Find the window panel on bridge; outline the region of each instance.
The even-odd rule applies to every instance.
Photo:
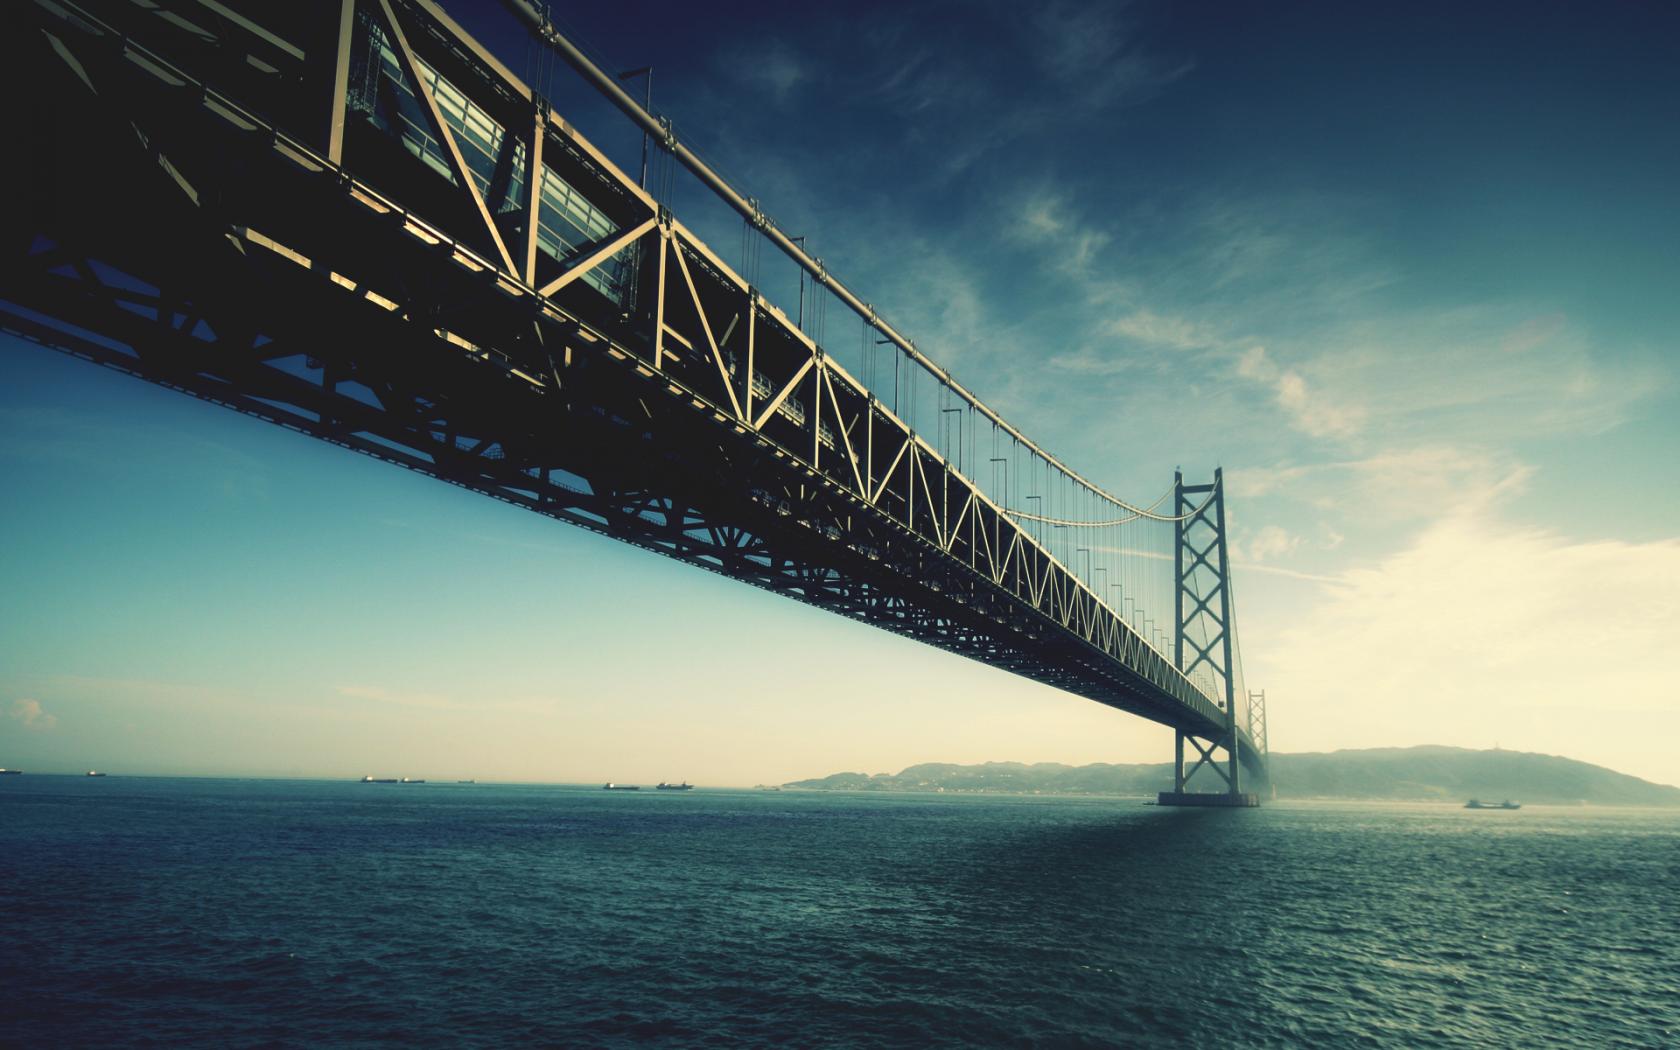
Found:
[[[539,208],[538,249],[555,260],[564,261],[580,253],[588,245],[606,238],[618,228],[606,215],[573,186],[544,164]],[[638,246],[632,243],[585,275],[582,280],[621,306],[629,302],[632,293]]]
[[[405,75],[395,44],[381,26],[363,14],[360,21],[367,45],[367,59],[352,103],[383,130],[396,136],[410,152],[452,183],[457,182],[448,150],[434,135],[423,103]],[[418,69],[454,137],[476,186],[492,211],[503,212],[517,209],[523,197],[524,144],[516,139],[507,144],[503,127],[424,61],[417,59]],[[504,144],[512,147],[504,159]]]
[[[808,418],[804,404],[798,397],[789,395],[776,407],[775,414],[786,419],[801,429],[806,425]],[[761,403],[767,403],[774,399],[777,389],[768,376],[758,369],[754,369],[750,380],[753,399]],[[818,438],[826,448],[837,449],[837,440],[832,429],[826,421],[819,421]],[[725,354],[726,369],[732,378],[739,377],[739,358],[732,350]]]
[[[423,60],[416,59],[417,68],[453,135],[469,173],[488,209],[499,214],[523,210],[525,200],[526,145],[520,138],[508,136],[503,126]],[[434,135],[423,103],[406,77],[396,46],[383,27],[364,13],[359,18],[365,49],[351,103],[377,126],[398,139],[408,151],[453,184],[459,184],[447,149]],[[537,238],[539,251],[556,261],[565,262],[617,231],[618,226],[572,184],[543,165]],[[623,307],[631,300],[639,246],[631,244],[583,276],[581,281]]]

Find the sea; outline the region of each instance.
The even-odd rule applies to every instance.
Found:
[[[41,776],[0,777],[0,1046],[1105,1047],[1680,1047],[1680,812],[1579,807],[1476,812],[1445,805],[1279,802],[1251,811],[1148,807],[1139,799],[721,790],[612,792],[586,787]]]

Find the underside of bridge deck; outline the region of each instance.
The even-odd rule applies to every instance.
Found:
[[[423,1],[355,1],[298,47],[307,19],[290,10],[275,29],[224,20],[212,45],[122,3],[58,4],[42,0],[0,44],[12,98],[31,97],[31,164],[4,214],[0,326],[13,334],[349,448],[1223,743],[1231,739],[1231,717],[945,460],[599,153]],[[445,110],[471,120],[472,98],[503,128],[501,152],[482,173],[464,160]],[[567,244],[549,243],[551,185],[589,197],[569,214],[599,222]],[[427,117],[435,157],[390,130]]]

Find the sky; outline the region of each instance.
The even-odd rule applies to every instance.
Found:
[[[654,67],[654,102],[685,138],[922,349],[1034,439],[1119,496],[1153,500],[1181,466],[1191,482],[1225,469],[1246,677],[1267,695],[1272,749],[1287,752],[1432,743],[1560,754],[1679,784],[1680,700],[1671,658],[1680,648],[1680,154],[1679,13],[1659,4],[1359,4],[969,3],[661,5],[626,0],[560,13],[561,25],[611,68]],[[1165,762],[1171,732],[1133,717],[0,335],[0,765],[29,769],[268,776],[391,775],[574,782],[671,780],[746,785],[936,761]],[[498,6],[444,4],[631,172],[641,137],[562,68],[546,69]],[[728,258],[739,252],[739,222],[678,185],[672,208]],[[762,281],[770,300],[792,306],[793,270],[770,263]]]

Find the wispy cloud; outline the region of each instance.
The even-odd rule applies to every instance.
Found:
[[[1291,426],[1313,437],[1347,438],[1357,434],[1364,425],[1366,412],[1363,406],[1313,389],[1303,375],[1294,369],[1280,367],[1272,361],[1264,347],[1256,346],[1242,353],[1236,360],[1236,374],[1269,389],[1275,402],[1287,416]]]
[[[1530,318],[1509,331],[1500,340],[1501,349],[1508,354],[1523,354],[1544,346],[1566,328],[1567,316],[1561,312],[1553,312]]]
[[[905,306],[898,312],[907,331],[917,334],[918,345],[942,365],[949,367],[982,354],[990,346],[1004,344],[1013,325],[998,315],[982,291],[984,275],[962,258],[931,245],[911,245],[917,265],[905,272],[897,289]]]
[[[1124,4],[1060,2],[1041,6],[1030,20],[1029,46],[1047,77],[1061,84],[1078,84],[1079,90],[1066,96],[1089,108],[1105,108],[1139,102],[1189,73],[1194,63],[1153,53],[1140,46],[1134,27],[1127,22]]]
[[[1277,525],[1266,525],[1259,530],[1248,540],[1241,553],[1254,565],[1286,556],[1292,553],[1300,546],[1302,538]]]
[[[907,144],[930,160],[930,170],[947,179],[969,171],[983,158],[1010,144],[1053,136],[1072,124],[1149,100],[1193,70],[1191,61],[1150,50],[1116,5],[1092,2],[1050,4],[1023,19],[1019,6],[1000,3],[969,5],[960,23],[953,23],[948,8],[911,6],[873,20],[864,32],[861,65],[855,52],[831,65],[857,71],[851,97],[879,106],[906,130]],[[962,33],[961,46],[929,47],[928,40],[943,40]],[[1000,77],[996,71],[1021,64],[1031,75]],[[857,38],[855,25],[836,35],[851,47]]]
[[[1232,561],[1233,567],[1240,570],[1242,575],[1256,573],[1321,584],[1334,584],[1340,582],[1341,578],[1333,574],[1316,573],[1269,564],[1250,562],[1233,554]]]
[[[1164,315],[1147,308],[1142,308],[1102,323],[1100,330],[1103,334],[1130,341],[1182,350],[1210,347],[1217,343],[1217,338],[1207,326],[1181,316]]]
[[[1017,220],[1011,232],[1020,239],[1032,244],[1042,244],[1054,241],[1068,230],[1071,220],[1065,215],[1066,203],[1062,195],[1052,192],[1040,191],[1027,197],[1020,207]]]
[[[1475,447],[1435,444],[1385,450],[1365,457],[1309,464],[1293,464],[1270,467],[1254,466],[1230,474],[1230,497],[1241,505],[1264,498],[1283,504],[1336,511],[1341,518],[1365,525],[1378,521],[1413,526],[1450,515],[1480,510],[1521,491],[1534,469],[1510,455]],[[1326,550],[1340,546],[1346,536],[1329,522],[1320,522]]]
[[[1057,370],[1090,376],[1111,376],[1138,370],[1143,366],[1137,359],[1088,346],[1084,346],[1074,352],[1054,355],[1048,358],[1048,364]]]
[[[12,705],[10,716],[25,729],[40,732],[50,731],[57,726],[57,717],[45,711],[40,702],[33,698],[17,698]]]
[[[1093,276],[1100,256],[1111,240],[1111,235],[1100,226],[1073,214],[1064,195],[1055,191],[1042,189],[1026,196],[1020,204],[1017,218],[1008,231],[1015,240],[1039,250],[1041,257],[1050,268],[1068,277],[1087,279]]]
[[[801,88],[817,75],[813,66],[795,47],[785,40],[769,38],[754,41],[750,47],[742,47],[721,53],[715,64],[723,74],[734,78],[778,107],[786,107],[793,101]]]

